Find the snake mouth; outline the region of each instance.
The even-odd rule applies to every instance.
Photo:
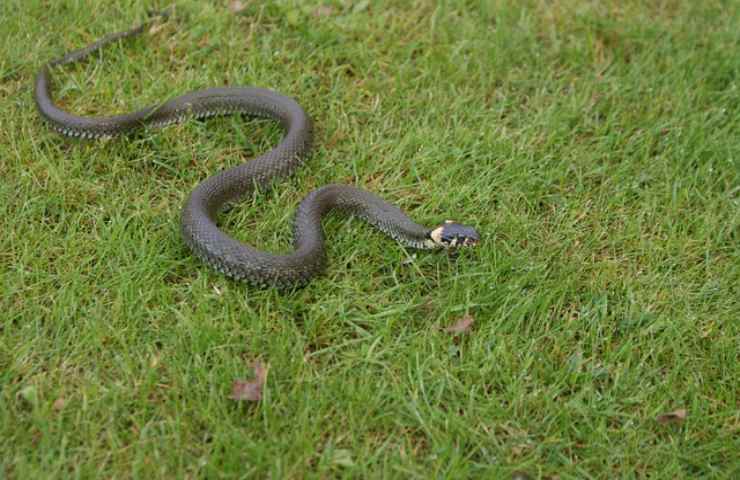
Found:
[[[449,220],[431,231],[429,235],[434,245],[438,247],[450,249],[465,247],[472,247],[477,245],[480,241],[480,237],[477,231],[471,227],[467,226]]]

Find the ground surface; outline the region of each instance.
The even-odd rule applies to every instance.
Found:
[[[89,62],[54,71],[57,96],[64,107],[80,115],[125,112],[195,88],[228,84],[267,86],[297,98],[318,124],[317,150],[297,176],[223,216],[225,228],[241,239],[278,252],[289,248],[291,212],[307,191],[329,182],[349,182],[383,194],[429,225],[451,217],[475,225],[486,238],[477,250],[457,256],[406,251],[357,221],[334,217],[326,222],[331,264],[326,275],[294,294],[250,289],[213,272],[189,255],[178,235],[178,213],[185,196],[204,177],[267,149],[281,134],[271,123],[228,118],[149,131],[133,139],[86,143],[65,141],[40,122],[31,99],[34,74],[45,61],[144,19],[145,2],[52,2],[8,0],[0,8],[0,288],[0,478],[301,478],[305,477],[506,478],[518,469],[543,478],[736,478],[740,477],[739,316],[740,7],[736,1],[682,1],[366,2],[236,3],[179,1],[173,19],[153,34],[110,48]],[[255,359],[270,367],[260,403],[230,400],[233,380],[249,379]],[[444,330],[467,314],[475,320],[469,332],[456,336]]]

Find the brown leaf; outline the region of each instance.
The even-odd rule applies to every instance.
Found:
[[[463,315],[455,324],[449,327],[445,328],[445,332],[456,334],[469,333],[471,329],[474,322],[474,318],[468,314]]]
[[[253,366],[255,377],[253,380],[235,380],[232,385],[232,393],[230,398],[237,401],[252,401],[256,402],[262,399],[262,389],[267,377],[267,367],[258,361],[253,364]]]
[[[66,403],[66,401],[63,397],[59,397],[61,398],[56,399],[52,405],[53,410],[57,411],[61,411],[64,407]]]
[[[659,415],[656,418],[657,421],[662,424],[666,424],[671,423],[680,424],[684,422],[687,416],[687,409],[678,409],[677,410]]]
[[[246,9],[246,4],[239,0],[233,0],[229,2],[228,7],[231,12],[235,14],[237,14],[241,12]]]

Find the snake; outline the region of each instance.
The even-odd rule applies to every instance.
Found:
[[[79,116],[61,109],[52,99],[52,69],[85,59],[110,43],[136,36],[147,30],[155,21],[168,19],[170,12],[150,12],[147,21],[129,30],[109,34],[83,48],[71,51],[43,65],[35,77],[34,99],[39,114],[52,129],[66,137],[88,140],[122,136],[147,127],[159,128],[195,118],[200,119],[223,115],[235,115],[271,119],[282,126],[283,138],[272,149],[248,161],[214,174],[196,186],[185,201],[180,218],[180,231],[185,244],[195,256],[214,269],[229,277],[259,287],[289,288],[303,286],[327,267],[327,257],[321,220],[324,215],[334,210],[361,218],[402,245],[416,249],[451,249],[476,245],[481,238],[473,227],[448,220],[430,228],[416,223],[398,207],[370,192],[351,185],[330,184],[311,191],[300,203],[293,219],[293,251],[285,254],[266,252],[231,237],[218,227],[217,216],[225,207],[256,192],[271,189],[276,179],[288,177],[307,159],[313,142],[313,120],[294,99],[268,89],[252,87],[222,87],[197,90],[130,113],[93,117]]]

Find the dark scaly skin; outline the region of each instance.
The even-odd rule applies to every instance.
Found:
[[[401,243],[414,248],[436,248],[477,244],[478,234],[471,228],[449,222],[433,229],[416,224],[399,209],[371,193],[347,185],[328,185],[309,194],[299,205],[294,222],[294,252],[284,255],[263,252],[230,237],[220,230],[216,223],[217,212],[226,204],[251,193],[256,188],[267,189],[274,179],[288,176],[303,162],[312,144],[312,122],[306,112],[292,99],[266,89],[256,88],[211,88],[190,93],[131,113],[105,117],[82,117],[67,113],[55,105],[50,95],[51,77],[49,68],[82,60],[95,51],[112,42],[140,34],[148,27],[147,23],[127,31],[111,34],[84,48],[72,52],[43,66],[36,78],[34,98],[39,112],[54,130],[64,135],[83,138],[99,138],[123,135],[148,126],[159,127],[189,119],[229,114],[242,114],[273,119],[279,122],[285,131],[284,137],[276,147],[251,161],[215,174],[197,186],[186,201],[181,217],[181,231],[186,244],[198,257],[217,270],[231,277],[261,286],[272,285],[287,288],[304,284],[324,269],[326,262],[321,217],[331,209],[341,209],[361,217]]]

